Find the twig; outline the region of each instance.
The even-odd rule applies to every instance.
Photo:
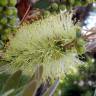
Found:
[[[30,3],[29,5],[21,21],[20,24],[21,25],[28,14],[29,11],[31,7]]]

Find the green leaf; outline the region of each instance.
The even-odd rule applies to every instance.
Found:
[[[11,89],[13,89],[17,87],[20,79],[20,77],[22,73],[22,72],[23,71],[19,70],[17,71],[11,76],[9,78],[5,83],[5,85],[3,87],[2,92],[5,92]]]
[[[35,96],[35,94],[39,85],[39,83],[42,77],[43,73],[43,66],[41,65],[39,65],[34,73],[30,82],[28,83],[30,84],[27,84],[24,90],[23,95],[24,96]]]
[[[23,95],[24,96],[35,96],[36,90],[37,92],[38,81],[34,80],[33,82],[33,80],[28,84],[27,84],[24,90]]]
[[[12,89],[8,91],[3,94],[2,96],[8,96],[14,92],[14,89]]]

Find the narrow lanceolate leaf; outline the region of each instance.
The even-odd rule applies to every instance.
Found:
[[[23,95],[24,96],[35,96],[38,86],[43,74],[43,66],[41,65],[39,65],[33,75],[31,80],[28,85],[27,84],[24,90]]]
[[[43,66],[41,65],[40,64],[37,68],[37,69],[34,73],[32,77],[32,80],[40,80],[42,78],[43,72]]]
[[[37,88],[38,84],[38,81],[34,80],[33,82],[33,80],[27,85],[26,86],[24,90],[23,95],[24,96],[35,96],[36,92],[38,87]]]
[[[12,89],[8,91],[3,94],[2,96],[8,96],[14,92],[14,89]],[[1,95],[0,94],[0,96],[1,96]]]
[[[57,87],[58,87],[59,83],[59,82],[58,78],[53,85],[45,92],[43,96],[53,96],[54,92],[55,92]]]
[[[3,88],[2,92],[5,92],[12,89],[16,88],[18,86],[21,74],[23,73],[21,72],[23,71],[19,70],[17,71],[11,76],[9,78],[6,82]]]

